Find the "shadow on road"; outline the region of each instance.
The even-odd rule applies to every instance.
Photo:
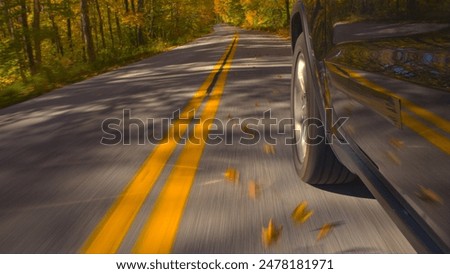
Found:
[[[362,198],[369,199],[375,199],[371,193],[363,183],[358,179],[353,182],[347,184],[337,185],[327,185],[313,186],[315,187],[325,191],[334,193],[344,195]]]

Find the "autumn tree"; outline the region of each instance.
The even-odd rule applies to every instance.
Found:
[[[82,27],[83,36],[86,47],[87,54],[89,62],[94,62],[96,58],[96,56],[93,39],[92,36],[89,12],[88,0],[80,0],[81,17]]]
[[[261,29],[277,30],[289,26],[290,20],[290,10],[295,0],[269,0],[271,1],[263,0],[214,0],[215,7],[214,10],[221,21],[237,25],[241,25],[252,28]]]
[[[0,0],[0,108],[3,96],[9,96],[4,90],[12,88],[18,94],[26,94],[39,86],[40,92],[61,84],[79,79],[80,75],[86,75],[92,71],[110,66],[164,49],[170,45],[183,43],[210,31],[215,21],[214,2],[210,0],[42,0]]]

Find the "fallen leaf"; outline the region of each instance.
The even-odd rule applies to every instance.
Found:
[[[275,149],[273,145],[265,144],[263,148],[265,153],[268,154],[275,154]]]
[[[261,106],[260,105],[259,102],[256,102],[255,105],[257,107]]]
[[[253,180],[251,180],[248,187],[248,196],[252,199],[256,199],[259,194],[260,190],[260,188],[258,184]]]
[[[239,171],[233,168],[228,168],[224,175],[226,179],[230,181],[230,182],[237,183],[239,182]]]
[[[317,237],[317,241],[321,240],[329,235],[334,227],[335,227],[335,224],[330,223],[326,223],[328,224],[323,225],[319,232]]]
[[[265,246],[266,247],[270,246],[278,240],[281,234],[282,228],[282,226],[278,227],[277,228],[272,219],[270,219],[269,223],[267,228],[263,227],[262,232],[262,240]]]
[[[308,209],[308,204],[306,201],[302,201],[292,213],[291,216],[294,221],[298,223],[304,223],[313,215],[313,211]]]
[[[243,132],[247,133],[248,134],[252,133],[251,132],[249,127],[247,126],[249,125],[243,125],[241,128]]]
[[[391,138],[389,142],[392,146],[398,149],[402,149],[404,146],[404,141],[394,138]]]
[[[422,200],[427,202],[443,204],[443,199],[436,193],[430,189],[419,185],[419,190],[418,197]]]

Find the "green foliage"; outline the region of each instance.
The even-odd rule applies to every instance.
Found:
[[[212,0],[0,0],[0,108],[24,100],[68,83],[71,83],[141,58],[150,56],[172,46],[187,42],[210,31],[215,21],[214,4]],[[89,27],[83,29],[80,24],[83,11],[89,18]],[[87,43],[85,30],[90,30],[91,43]],[[88,10],[80,10],[80,4],[84,1]],[[38,55],[43,56],[40,61]]]
[[[26,89],[24,84],[22,83],[15,83],[11,85],[10,85],[2,90],[0,92],[0,108],[10,105],[19,101],[21,100],[18,98],[22,98],[25,97],[23,93]]]

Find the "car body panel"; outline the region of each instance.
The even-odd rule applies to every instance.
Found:
[[[403,210],[412,221],[402,222],[419,226],[411,230],[425,232],[433,243],[430,252],[450,252],[450,52],[450,1],[421,1],[417,0],[381,1],[321,1],[305,0],[300,2],[292,14],[304,12],[302,28],[309,30],[309,41],[315,61],[319,84],[317,99],[320,109],[332,108],[336,117],[349,117],[342,127],[342,132],[349,146],[342,150],[342,142],[333,142],[332,147],[339,159],[353,172],[357,173],[372,191],[374,184],[382,184],[389,194],[378,193],[377,198],[388,200],[395,199],[398,203],[383,203],[398,217]],[[367,176],[367,168],[371,169],[374,176]],[[292,29],[296,29],[294,20]]]

